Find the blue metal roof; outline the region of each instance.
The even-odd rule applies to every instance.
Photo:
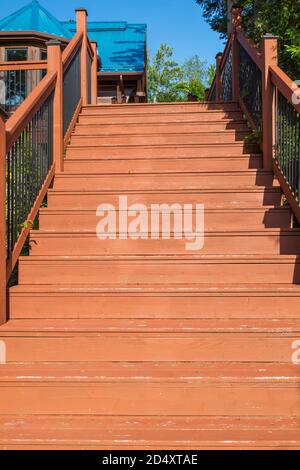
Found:
[[[93,22],[88,22],[88,35],[90,40],[98,42],[98,52],[101,59],[101,66],[100,70],[103,72],[143,72],[145,69],[145,59],[146,37],[147,26],[144,24],[130,24],[126,22]],[[68,22],[62,22],[62,25],[74,34],[76,30],[76,24],[73,20]]]
[[[68,29],[64,27],[61,23],[44,8],[39,3],[37,0],[33,0],[31,3],[5,18],[0,21],[0,31],[8,31],[6,32],[15,31],[33,31],[69,39],[73,36]]]

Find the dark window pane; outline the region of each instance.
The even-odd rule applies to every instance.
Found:
[[[47,60],[47,50],[40,49],[40,60]]]
[[[27,53],[27,49],[6,49],[6,61],[27,61],[28,54]]]

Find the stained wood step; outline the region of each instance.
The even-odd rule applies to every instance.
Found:
[[[0,436],[0,448],[11,449],[18,447],[26,449],[51,449],[55,448],[68,449],[115,449],[125,450],[136,449],[217,449],[247,449],[251,448],[264,449],[295,449],[300,447],[299,435],[300,429],[300,422],[298,418],[253,416],[249,417],[213,416],[206,417],[154,416],[93,416],[45,415],[41,416],[13,415],[0,416],[0,427],[7,431]]]
[[[229,229],[238,229],[245,227],[258,229],[267,228],[277,228],[286,229],[291,226],[291,209],[287,206],[283,207],[270,208],[259,207],[255,208],[243,208],[206,209],[205,212],[205,226],[206,230]],[[95,223],[97,219],[95,210],[66,209],[60,208],[53,210],[48,208],[40,210],[39,226],[41,230],[54,231],[90,231],[95,230]],[[119,211],[117,209],[117,219],[119,215]]]
[[[139,284],[152,283],[159,286],[163,283],[174,284],[187,284],[195,282],[202,283],[257,283],[300,283],[300,260],[298,256],[276,255],[197,255],[186,254],[182,256],[102,256],[33,256],[20,258],[19,275],[19,283],[24,284],[39,284],[42,278],[44,284],[96,284],[101,282],[123,284]]]
[[[44,385],[28,384],[12,385],[6,384],[0,388],[0,413],[5,416],[14,414],[25,415],[78,415],[129,416],[145,416],[158,415],[162,417],[171,416],[233,416],[261,416],[270,417],[279,416],[287,418],[300,418],[299,385],[293,383],[288,387],[281,384],[266,385],[236,384],[218,385],[214,384],[200,385],[192,383],[177,384],[167,383],[118,383],[118,387],[114,382],[97,384],[54,384]]]
[[[185,132],[169,133],[163,133],[159,134],[155,133],[151,135],[148,134],[136,133],[124,135],[114,134],[106,135],[92,134],[90,131],[89,135],[85,135],[73,134],[71,138],[71,145],[83,147],[87,145],[92,146],[99,146],[112,145],[116,146],[129,145],[182,145],[186,144],[190,145],[211,143],[215,144],[232,143],[244,140],[251,132],[247,129],[243,131],[228,130],[222,131],[200,132],[198,131],[190,133]]]
[[[84,319],[80,318],[76,319],[41,319],[11,320],[0,327],[1,338],[28,335],[38,337],[47,333],[47,337],[54,337],[61,335],[68,337],[72,337],[74,333],[93,336],[105,333],[200,333],[232,334],[234,333],[261,334],[271,334],[294,335],[300,332],[300,326],[298,320],[290,318],[284,319],[244,319],[222,318],[218,319],[206,318],[185,318],[154,318],[146,319],[122,318]],[[293,371],[297,370],[299,379],[300,379],[300,370],[293,365]],[[179,364],[183,371],[186,364]],[[160,363],[156,363],[155,368],[160,368]]]
[[[237,131],[245,131],[249,129],[245,120],[236,120],[232,121],[220,120],[209,123],[201,121],[183,122],[173,122],[143,123],[139,122],[133,123],[107,124],[95,124],[91,123],[87,124],[78,124],[74,130],[74,135],[104,135],[143,134],[150,134],[150,135],[170,133],[185,133],[219,131],[224,131],[228,130]]]
[[[90,173],[99,174],[132,173],[136,174],[153,173],[183,173],[221,171],[228,172],[245,171],[251,169],[262,169],[262,155],[254,155],[252,156],[233,157],[193,158],[164,158],[160,159],[148,158],[134,159],[129,158],[119,159],[111,159],[107,158],[91,159],[86,158],[80,159],[67,158],[64,163],[64,168],[66,173],[92,174]]]
[[[216,384],[258,384],[273,385],[284,384],[288,385],[299,384],[300,380],[299,367],[283,363],[270,364],[266,363],[190,363],[170,362],[166,363],[156,362],[137,363],[123,362],[79,363],[75,364],[42,362],[40,363],[10,363],[2,366],[0,377],[0,386],[15,382],[20,384],[31,383],[103,383],[107,382],[152,383],[173,383]]]
[[[233,111],[227,111],[222,110],[214,111],[182,111],[174,113],[159,112],[153,113],[129,113],[123,114],[122,110],[118,113],[111,114],[91,113],[87,110],[84,114],[80,113],[78,120],[79,124],[89,125],[87,124],[98,125],[121,125],[138,124],[168,124],[168,125],[176,123],[182,124],[187,123],[192,123],[203,124],[219,122],[227,123],[244,121],[244,117],[241,110]]]
[[[84,147],[76,145],[69,145],[66,150],[66,154],[67,158],[100,158],[104,157],[113,158],[125,158],[129,155],[133,158],[149,158],[153,157],[155,158],[178,157],[183,158],[190,157],[201,156],[217,157],[237,155],[255,154],[259,153],[257,144],[241,142],[227,143],[186,144],[176,144],[154,145],[150,143],[147,145],[119,145],[117,146],[110,142],[106,145],[97,146],[85,144]]]
[[[83,175],[75,174],[58,174],[55,179],[54,186],[54,190],[96,190],[100,191],[109,190],[118,190],[122,191],[129,190],[187,190],[221,188],[227,189],[239,187],[269,186],[278,186],[278,182],[274,178],[273,172],[262,170],[249,170],[244,172],[200,172],[188,174],[174,173],[166,175],[158,173],[148,174],[119,174],[109,175],[87,174]]]
[[[195,204],[195,201],[204,204],[206,209],[230,207],[231,208],[249,208],[266,206],[268,208],[281,205],[282,195],[280,188],[276,187],[254,187],[248,188],[234,187],[231,189],[217,188],[211,189],[183,190],[149,190],[105,191],[102,189],[98,191],[93,191],[63,190],[59,191],[50,189],[48,192],[48,207],[51,209],[56,209],[64,207],[66,209],[91,209],[95,211],[100,204],[105,203],[113,204],[117,208],[119,204],[119,195],[127,195],[129,205],[137,203],[143,204],[149,209],[152,204],[172,204],[175,202],[181,204]]]
[[[183,102],[179,103],[163,103],[131,104],[133,103],[122,105],[86,105],[82,107],[81,115],[86,113],[91,114],[127,114],[135,113],[133,114],[142,114],[146,112],[148,114],[159,112],[160,113],[195,112],[203,112],[210,111],[208,112],[223,111],[238,111],[240,108],[237,102],[216,103],[206,102],[194,102],[196,103],[188,102]]]
[[[110,234],[115,239],[107,239],[109,234],[105,234],[106,240],[100,240],[96,233],[97,223],[102,219],[96,217],[94,231],[84,233],[83,228],[80,232],[38,231],[32,231],[30,240],[31,254],[44,256],[51,255],[57,256],[80,255],[129,255],[133,253],[137,256],[148,255],[165,255],[188,254],[190,245],[195,247],[190,252],[194,250],[199,253],[204,254],[283,254],[287,255],[300,254],[300,230],[292,229],[284,229],[278,230],[272,229],[227,231],[211,231],[205,230],[203,243],[200,239],[202,233],[192,234],[192,239],[187,239],[182,232],[177,234],[172,231],[171,235],[166,231],[159,233],[159,239],[151,239],[151,232],[144,232],[144,234],[137,234],[139,240],[133,240],[133,234],[129,235],[122,233]],[[204,246],[196,247],[196,235]],[[194,230],[200,230],[195,225]],[[119,237],[126,236],[125,240]],[[179,235],[181,239],[175,239]]]
[[[249,319],[286,319],[300,318],[300,285],[284,284],[250,284],[224,285],[220,284],[204,285],[191,283],[187,285],[120,285],[116,284],[70,285],[61,283],[57,285],[20,285],[10,289],[10,296],[11,318],[26,319],[73,319],[136,319],[156,319],[160,320],[181,319],[243,319],[249,323]],[[212,320],[213,325],[217,324]]]

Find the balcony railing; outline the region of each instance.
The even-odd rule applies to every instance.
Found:
[[[295,216],[300,224],[300,89],[279,67],[277,61],[277,39],[271,35],[264,36],[260,48],[256,47],[243,31],[241,25],[241,10],[235,6],[232,10],[232,21],[233,31],[228,40],[224,53],[217,56],[217,72],[207,96],[208,101],[225,101],[232,100],[239,103],[253,131],[253,136],[261,146],[264,162],[264,168],[273,170],[279,181],[283,192],[293,211]]]

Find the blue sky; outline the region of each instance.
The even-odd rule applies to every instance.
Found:
[[[107,1],[99,0],[40,0],[40,3],[59,19],[68,20],[74,17],[74,11],[77,6],[86,7],[89,13],[89,19],[106,21],[123,20],[130,22],[140,22],[148,24],[148,47],[152,53],[159,47],[160,43],[165,42],[173,47],[176,60],[180,62],[192,55],[197,54],[204,60],[214,64],[216,53],[223,50],[224,46],[218,35],[212,31],[207,23],[203,20],[201,9],[194,0],[111,0]],[[0,14],[2,18],[27,4],[30,0],[14,0],[10,2],[1,2]]]

